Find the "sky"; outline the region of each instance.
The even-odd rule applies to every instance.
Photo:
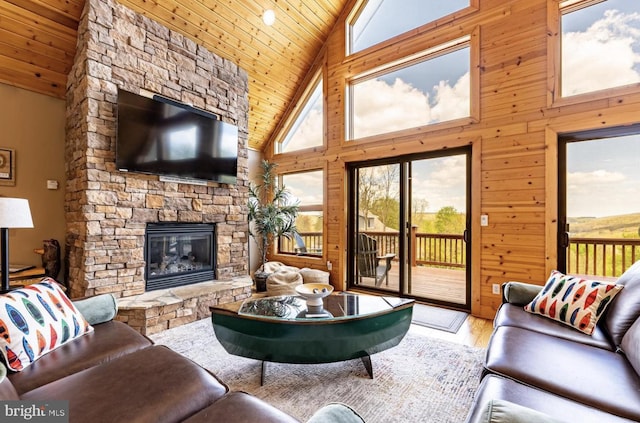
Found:
[[[305,205],[318,204],[323,204],[323,171],[312,171],[283,176],[283,182],[285,186],[293,196],[299,200],[301,204]]]
[[[394,131],[469,115],[469,49],[465,48],[453,53],[356,84],[354,106],[354,138]],[[562,20],[563,32],[563,94],[569,95],[640,82],[640,0],[608,0],[594,6],[564,15]],[[633,137],[622,142],[586,142],[576,143],[568,149],[568,213],[570,217],[585,216],[597,217],[640,212],[640,137]],[[446,2],[433,0],[429,8],[424,8],[425,0],[372,0],[379,9],[379,16],[391,16],[390,24],[382,24],[374,18],[370,20],[360,43],[365,46],[371,40],[384,39],[417,26],[426,19],[415,11],[439,7],[459,9],[468,5],[468,0]],[[442,200],[450,189],[439,190],[448,183],[442,176],[449,172],[453,175],[464,174],[464,161],[449,157],[439,161],[433,161],[419,172],[424,183],[415,188],[414,196],[427,199],[430,211],[448,204],[464,211],[464,203],[457,194],[449,194],[449,200]],[[303,147],[321,144],[322,112],[318,106],[309,113],[308,121],[300,125],[301,134],[295,145]]]
[[[469,6],[470,0],[369,0],[364,10],[354,25],[353,31],[356,35],[352,52],[357,52],[375,44],[439,18]]]
[[[634,213],[640,213],[640,136],[636,135],[611,139],[576,142],[567,144],[567,216],[572,217],[596,217],[611,216]]]
[[[460,155],[450,156],[416,161],[412,162],[413,179],[419,183],[412,183],[413,192],[412,196],[413,200],[426,200],[429,206],[423,211],[434,213],[446,206],[452,206],[459,212],[466,213],[466,155]]]
[[[355,139],[469,116],[470,112],[470,52],[468,47],[457,51],[401,69],[379,77],[354,84],[352,100],[353,106],[353,138]]]

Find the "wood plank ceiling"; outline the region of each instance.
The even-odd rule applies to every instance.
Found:
[[[188,37],[219,55],[232,61],[247,71],[249,76],[249,147],[261,150],[280,121],[348,0],[118,0],[124,5]],[[78,24],[85,0],[0,0],[0,82],[60,98],[65,97],[67,75],[71,68],[74,58]],[[277,21],[270,27],[262,23],[262,15],[265,9],[274,9]]]

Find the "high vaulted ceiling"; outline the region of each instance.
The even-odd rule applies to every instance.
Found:
[[[124,5],[187,36],[211,51],[234,62],[247,71],[249,76],[249,146],[256,149],[262,148],[281,119],[348,0],[118,0]],[[85,0],[1,0],[0,5],[0,82],[61,98],[65,97],[67,75],[71,68],[74,58],[78,24]],[[262,23],[262,15],[265,9],[274,9],[277,21],[270,27]]]

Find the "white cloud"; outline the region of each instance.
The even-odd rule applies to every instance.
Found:
[[[431,114],[431,122],[439,122],[464,117],[470,115],[470,74],[467,72],[459,79],[453,87],[444,81],[440,81],[440,83],[436,90],[436,104],[432,107]]]
[[[466,156],[462,155],[456,155],[458,156],[453,156],[442,158],[437,161],[438,165],[436,170],[430,174],[432,180],[439,185],[444,186],[451,186],[451,184],[455,184],[460,182],[462,174],[463,177],[466,173]]]
[[[323,142],[323,116],[322,109],[313,108],[309,112],[301,121],[295,132],[292,135],[291,139],[285,148],[285,151],[291,151],[314,147],[321,146]]]
[[[640,212],[640,186],[623,173],[601,169],[589,172],[572,172],[567,174],[567,214],[572,217],[587,216],[610,216]]]
[[[404,81],[397,78],[391,86],[382,80],[375,79],[354,86],[354,137],[359,138],[382,133],[386,133],[422,125],[429,120],[429,114],[428,96]]]
[[[446,81],[440,81],[438,85],[433,87],[432,93],[424,93],[410,84],[398,78],[391,84],[379,79],[374,79],[358,84],[354,88],[354,138],[360,138],[372,135],[381,134],[462,117],[469,115],[470,93],[470,77],[468,71],[452,86]]]
[[[563,35],[562,46],[563,51],[562,64],[562,95],[567,96],[635,83],[640,81],[640,73],[634,69],[640,64],[640,54],[634,51],[634,45],[640,38],[640,14],[636,13],[628,14],[621,13],[615,10],[607,10],[602,19],[598,20],[584,32],[570,32]]]
[[[323,171],[315,171],[313,172],[307,172],[285,175],[284,183],[290,193],[299,200],[301,205],[319,204],[323,203]]]
[[[412,186],[414,192],[413,194],[416,199],[425,199],[428,203],[428,211],[434,212],[446,206],[454,206],[456,210],[464,212],[466,205],[466,156],[460,155],[428,160],[428,167],[423,169],[416,174]],[[416,162],[416,166],[420,167],[420,162]]]
[[[589,190],[593,185],[616,184],[626,179],[625,175],[619,172],[604,170],[604,168],[589,172],[571,172],[567,174],[567,179],[568,185],[572,188]]]

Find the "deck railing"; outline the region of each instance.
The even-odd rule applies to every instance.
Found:
[[[608,238],[576,238],[570,237],[567,252],[567,273],[574,274],[603,276],[606,277],[619,277],[631,264],[640,259],[640,239]]]
[[[569,247],[567,251],[567,273],[611,277],[620,276],[631,264],[640,259],[640,239],[604,238],[570,238]],[[422,233],[412,230],[411,235],[412,266],[424,265],[451,268],[464,268],[466,264],[466,246],[462,235]],[[391,253],[398,255],[398,232],[366,232],[366,234],[376,239],[380,255]],[[322,254],[322,232],[299,233],[307,246],[307,254]],[[286,239],[281,242],[281,251],[295,253],[295,242]]]
[[[411,232],[410,240],[412,256],[410,260],[412,266],[425,265],[452,268],[464,268],[466,265],[466,248],[462,235],[423,233],[418,233],[414,228]],[[399,234],[396,232],[367,232],[365,233],[378,241],[378,249],[380,255],[391,253],[398,254],[398,238]]]
[[[423,265],[436,266],[450,268],[464,268],[466,264],[466,255],[465,246],[462,235],[419,233],[413,230],[411,234],[412,250],[411,266]],[[398,232],[366,232],[366,234],[374,238],[377,242],[379,256],[391,253],[399,255]],[[310,233],[299,233],[307,248],[306,254],[319,254],[322,250],[322,233],[318,232]],[[280,251],[287,253],[297,253],[295,242],[286,238],[281,240]]]
[[[295,241],[292,239],[281,237],[279,247],[281,253],[305,254],[314,255],[319,255],[322,253],[323,239],[322,232],[306,232],[299,234],[303,241],[307,251],[303,253],[299,251]]]

